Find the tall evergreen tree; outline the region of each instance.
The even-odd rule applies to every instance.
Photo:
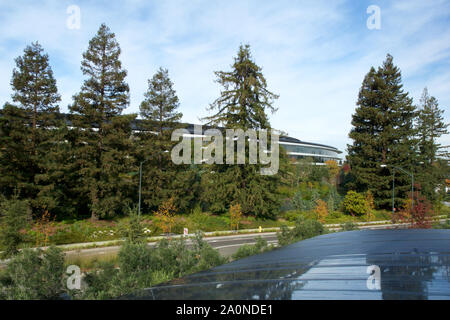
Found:
[[[221,96],[212,103],[207,110],[216,112],[211,116],[204,118],[210,125],[225,125],[229,128],[240,128],[244,130],[251,129],[270,129],[270,125],[266,111],[276,112],[277,110],[273,105],[274,100],[278,99],[278,95],[274,94],[267,89],[267,83],[261,69],[252,59],[249,45],[241,45],[231,71],[227,72],[223,71],[214,72],[217,78],[216,82],[220,84],[224,89],[221,93]]]
[[[227,72],[223,71],[216,71],[217,82],[223,87],[220,97],[213,102],[207,110],[215,112],[211,116],[204,118],[212,125],[221,125],[228,128],[248,130],[271,130],[266,111],[276,112],[276,108],[272,104],[279,97],[267,89],[267,83],[260,67],[253,61],[249,45],[241,45],[232,65],[232,70]],[[277,192],[277,187],[280,180],[280,173],[272,176],[262,176],[260,172],[261,164],[250,165],[248,161],[248,140],[246,152],[246,164],[242,165],[211,165],[211,170],[206,171],[202,177],[202,200],[215,212],[226,212],[231,204],[237,203],[241,205],[243,213],[272,218],[280,204]]]
[[[76,139],[74,140],[72,170],[78,172],[78,185],[75,191],[83,198],[87,199],[92,218],[113,216],[122,210],[130,200],[127,196],[126,190],[132,187],[132,183],[126,175],[130,172],[133,159],[129,155],[131,127],[130,122],[134,116],[120,116],[123,110],[129,103],[129,87],[125,80],[127,73],[123,68],[119,58],[121,51],[114,35],[106,25],[102,24],[97,33],[90,41],[88,49],[83,55],[81,69],[84,75],[88,76],[78,94],[73,97],[74,101],[70,107],[72,123],[76,130]]]
[[[61,99],[57,91],[56,80],[54,79],[52,70],[49,64],[49,59],[48,55],[43,53],[43,48],[37,41],[24,49],[24,55],[19,57],[15,60],[17,68],[13,70],[13,76],[11,82],[14,92],[12,96],[13,102],[15,102],[30,115],[32,124],[32,144],[34,148],[36,144],[36,129],[38,125],[42,128],[55,124],[50,120],[54,120],[59,112],[59,108],[57,104]]]
[[[418,146],[420,165],[417,171],[417,183],[420,184],[421,191],[428,199],[433,200],[437,199],[436,189],[444,187],[446,170],[441,165],[445,163],[439,161],[439,157],[445,156],[442,152],[442,148],[437,140],[443,135],[448,134],[448,125],[444,121],[443,115],[444,111],[440,109],[437,99],[429,94],[427,88],[425,88],[420,101],[419,112],[417,120]]]
[[[35,182],[39,190],[36,198],[31,201],[35,207],[40,208],[40,212],[47,210],[52,216],[59,220],[66,218],[72,219],[77,218],[77,195],[72,192],[77,179],[73,179],[74,173],[70,171],[72,159],[71,157],[72,153],[71,144],[69,143],[71,131],[62,117],[57,126],[52,131],[51,141],[49,141],[49,147],[46,154],[40,158],[41,169],[39,173],[35,175]]]
[[[178,112],[179,104],[179,100],[173,87],[173,84],[169,77],[168,70],[166,69],[160,68],[152,78],[148,80],[148,91],[144,94],[145,98],[140,107],[140,112],[143,119],[148,120],[150,126],[153,126],[154,130],[161,136],[164,136],[163,128],[172,127],[182,119],[182,113]]]
[[[41,189],[45,187],[37,177],[47,170],[49,155],[56,145],[55,128],[59,126],[59,108],[57,104],[60,100],[52,70],[49,64],[49,58],[39,43],[35,42],[25,48],[24,54],[16,59],[16,68],[14,68],[11,83],[13,91],[12,99],[17,105],[6,104],[3,110],[2,131],[2,144],[7,152],[1,154],[2,171],[2,192],[9,196],[17,187],[20,197],[29,199],[35,213],[46,208],[45,202],[40,201],[39,194]]]
[[[6,103],[1,111],[2,115],[0,119],[0,193],[10,198],[16,191],[19,197],[23,199],[34,197],[36,193],[36,189],[33,184],[34,180],[34,174],[36,165],[32,156],[33,150],[30,142],[31,132],[25,110],[10,104]]]
[[[401,167],[406,170],[413,171],[417,161],[415,154],[416,145],[414,123],[416,112],[408,93],[403,91],[402,87],[400,70],[394,65],[392,56],[388,54],[382,66],[377,71],[372,67],[365,77],[360,91],[356,109],[352,119],[353,127],[349,135],[353,142],[348,148],[348,154],[347,158],[352,170],[352,174],[355,178],[353,188],[362,191],[370,190],[374,194],[376,205],[380,207],[389,207],[391,203],[392,187],[392,174],[393,166]],[[396,187],[396,197],[406,198],[411,186],[411,177],[397,171],[395,179]],[[388,168],[381,168],[380,164],[387,164]]]
[[[173,197],[175,205],[179,211],[185,211],[193,202],[197,189],[196,174],[189,165],[176,165],[171,162],[170,151],[175,143],[171,141],[171,132],[182,125],[179,122],[182,117],[182,113],[178,111],[179,102],[167,69],[160,68],[148,82],[148,90],[144,95],[145,99],[140,106],[140,112],[142,119],[142,126],[146,130],[138,134],[139,140],[139,161],[146,161],[143,168],[143,176],[142,195],[144,204],[147,209],[155,210],[164,202]]]

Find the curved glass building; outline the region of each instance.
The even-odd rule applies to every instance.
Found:
[[[283,147],[290,158],[297,159],[311,158],[317,164],[322,164],[328,160],[335,160],[336,162],[341,163],[342,159],[340,155],[343,152],[334,147],[320,144],[319,144],[302,141],[295,138],[290,137],[286,136],[280,136],[279,140],[279,144]]]
[[[302,141],[298,139],[292,137],[286,136],[279,136],[279,144],[286,152],[290,158],[294,160],[305,159],[307,158],[312,159],[312,162],[319,165],[324,164],[328,160],[335,160],[339,164],[341,164],[342,160],[341,156],[342,152],[336,148],[331,146],[320,144]],[[185,128],[190,132],[189,136],[194,137],[195,135],[194,128],[194,124],[186,124]],[[213,127],[202,126],[202,131]],[[220,130],[224,130],[225,128],[219,127]],[[201,132],[204,134],[204,131]]]

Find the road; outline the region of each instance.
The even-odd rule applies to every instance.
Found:
[[[260,236],[268,242],[268,244],[277,244],[276,232],[270,232],[256,233],[255,229],[255,233],[247,234],[240,234],[223,236],[205,237],[204,240],[208,242],[212,247],[218,250],[220,254],[226,257],[229,257],[238,250],[239,247],[245,244],[254,244],[256,238]],[[120,246],[107,246],[108,241],[97,243],[102,247],[92,248],[69,249],[68,246],[73,246],[73,244],[60,246],[62,248],[66,247],[65,251],[67,259],[76,262],[77,258],[88,259],[100,258],[102,256],[111,256],[118,253]],[[374,229],[407,228],[409,224],[408,223],[400,224],[382,223],[378,222],[374,222],[364,223],[367,225],[360,225],[363,223],[358,223],[358,229]],[[339,224],[334,225],[326,225],[330,231],[337,231],[340,229]],[[8,261],[6,260],[0,261],[0,266],[4,265]],[[155,241],[148,244],[151,247],[155,245]],[[446,219],[445,219],[438,220],[445,223]],[[381,221],[385,223],[389,221]],[[188,244],[191,242],[188,239]]]
[[[221,255],[228,257],[237,251],[239,247],[245,244],[254,244],[256,238],[260,236],[268,242],[268,244],[277,244],[276,232],[270,232],[268,233],[247,234],[241,235],[225,236],[204,238],[204,240],[210,244],[214,248],[218,250]],[[78,258],[99,257],[103,255],[111,255],[117,253],[121,246],[112,246],[110,247],[95,248],[76,250],[66,251],[66,257],[72,260]],[[155,243],[149,243],[150,248],[151,247],[155,246]],[[187,240],[187,244],[191,244],[191,240]]]
[[[233,235],[210,237],[205,237],[204,240],[208,242],[212,247],[218,250],[220,254],[226,257],[229,257],[237,251],[239,247],[245,244],[254,244],[256,238],[260,236],[268,242],[268,244],[277,244],[277,239],[276,232],[265,232],[261,233],[257,233],[237,235]],[[99,257],[103,255],[111,255],[116,254],[119,250],[121,246],[110,246],[106,247],[94,248],[65,251],[66,257],[73,261],[75,259],[80,258]],[[358,226],[359,229],[372,229],[401,228],[405,228],[409,226],[408,222],[401,224],[383,224],[377,225],[375,224],[363,226]],[[330,224],[328,228],[331,231],[336,231],[340,228],[334,228]],[[149,246],[154,246],[156,242],[150,242]],[[191,240],[187,240],[188,245]],[[443,219],[439,221],[444,221],[447,219]]]

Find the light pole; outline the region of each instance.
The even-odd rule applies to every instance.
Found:
[[[383,168],[390,166],[393,168],[392,171],[393,180],[392,183],[392,212],[394,215],[394,200],[395,192],[394,194],[395,182],[395,169],[402,171],[404,173],[405,173],[411,177],[411,200],[412,202],[411,207],[411,211],[414,207],[414,174],[407,171],[402,168],[391,165],[390,165],[383,164],[379,166]]]

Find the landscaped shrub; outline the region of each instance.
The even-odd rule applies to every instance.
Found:
[[[313,201],[310,199],[304,198],[303,194],[305,193],[300,190],[295,193],[295,194],[292,200],[292,203],[295,209],[302,211],[308,211],[313,209],[314,207]],[[318,193],[316,191],[312,197],[317,198]]]
[[[342,224],[341,225],[342,231],[350,231],[357,230],[358,228],[356,224],[350,221],[349,221]]]
[[[119,227],[119,231],[121,235],[129,240],[130,242],[134,243],[142,241],[146,235],[144,232],[144,227],[141,222],[141,218],[138,213],[136,209],[128,209],[129,220],[120,224]]]
[[[227,262],[218,252],[202,239],[201,233],[197,233],[191,246],[187,246],[186,240],[182,238],[172,240],[164,239],[158,242],[155,247],[151,248],[143,242],[132,242],[128,239],[121,248],[118,258],[118,269],[114,268],[112,264],[101,264],[99,268],[88,273],[85,278],[88,288],[83,292],[77,292],[73,297],[85,299],[109,299],[118,297],[122,295],[133,294],[140,290],[174,278],[181,277],[194,272],[202,271]]]
[[[26,240],[24,230],[27,227],[31,220],[31,212],[28,206],[28,201],[15,199],[3,201],[0,206],[0,238],[1,250],[3,250],[2,258],[6,258],[18,253],[19,245]]]
[[[291,243],[320,235],[326,233],[326,231],[322,224],[316,220],[310,219],[306,219],[300,215],[295,224],[294,228],[290,229],[286,226],[282,226],[280,232],[277,233],[278,241],[281,246],[286,245]]]
[[[327,204],[322,200],[318,199],[316,203],[317,203],[315,210],[315,212],[317,216],[317,220],[321,222],[321,223],[325,223],[325,219],[327,218],[328,214]]]
[[[64,254],[59,248],[51,247],[45,251],[38,249],[37,250],[25,249],[15,256],[8,264],[0,280],[0,295],[7,299],[21,300],[24,299],[28,300],[43,299],[60,299],[65,291],[63,283],[64,271]]]
[[[296,221],[299,215],[300,214],[296,211],[289,211],[284,214],[284,217],[287,221],[292,222]]]
[[[261,237],[257,237],[256,239],[256,243],[253,245],[246,244],[240,247],[239,248],[231,257],[235,260],[250,256],[268,251],[273,249],[274,248],[272,245],[268,245],[266,240]]]
[[[342,200],[341,197],[337,191],[335,186],[332,186],[329,190],[328,196],[326,198],[328,209],[329,212],[333,212],[339,209],[340,205]]]
[[[114,264],[110,262],[100,262],[93,271],[86,273],[83,279],[84,285],[81,290],[73,290],[69,292],[72,299],[101,300],[108,299],[112,299],[118,296],[122,291],[120,287],[117,283],[117,279],[119,270],[115,268]]]
[[[358,216],[364,215],[367,211],[367,206],[366,199],[364,195],[356,192],[354,191],[349,191],[345,197],[342,204],[345,213]]]
[[[175,220],[174,216],[177,211],[177,209],[174,204],[174,199],[173,197],[168,200],[163,202],[159,207],[157,211],[153,213],[158,219],[160,226],[160,227],[164,233],[170,233],[172,232],[172,228],[175,224]]]
[[[220,255],[218,250],[214,249],[210,244],[203,239],[203,235],[201,232],[197,232],[193,241],[192,250],[195,257],[197,261],[193,268],[187,272],[196,272],[209,269],[211,268],[228,262],[228,259]]]
[[[242,219],[242,212],[241,207],[239,203],[236,203],[238,204],[231,205],[229,209],[230,219],[230,224],[231,230],[238,230]]]
[[[372,192],[369,190],[368,190],[365,197],[367,210],[367,221],[369,221],[372,219],[374,210],[375,209],[374,198]]]
[[[431,226],[435,229],[450,229],[450,220],[447,219],[445,222],[436,222]]]
[[[318,199],[319,200],[323,200],[327,205],[327,209],[330,213],[338,209],[341,202],[341,198],[336,189],[336,187],[326,182],[319,183],[317,182],[310,182],[306,183],[300,183],[298,191],[294,195],[292,199],[292,204],[295,209],[302,211],[308,211],[316,209]]]
[[[340,219],[344,217],[348,217],[349,216],[345,216],[342,212],[338,211],[334,211],[330,213],[329,216],[330,219]]]
[[[286,198],[285,200],[284,198],[280,207],[280,212],[285,212],[290,211],[295,209],[294,205],[291,198]],[[293,198],[295,194],[293,194],[292,197]]]
[[[433,207],[430,201],[428,201],[425,197],[421,195],[419,191],[414,192],[414,207],[411,209],[412,203],[410,199],[407,200],[404,207],[400,210],[396,212],[392,218],[393,222],[407,222],[411,223],[411,228],[432,228],[432,218],[434,214]]]

